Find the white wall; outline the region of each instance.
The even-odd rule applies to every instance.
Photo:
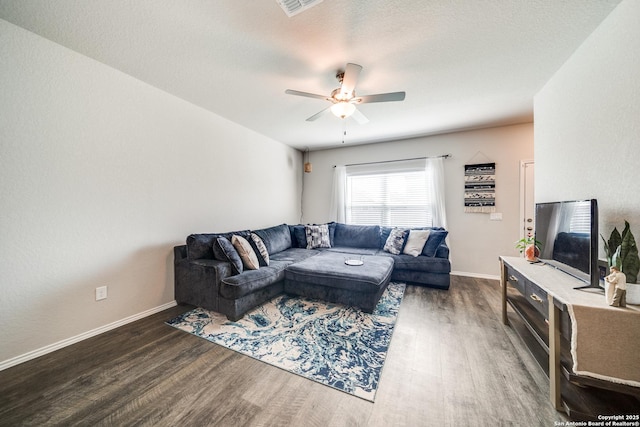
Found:
[[[636,239],[640,238],[640,197],[637,192],[640,181],[640,24],[640,2],[636,0],[625,0],[608,16],[535,97],[535,122],[536,202],[590,198],[598,198],[600,218],[599,225],[600,233],[608,236],[615,225],[621,231],[625,219],[629,220]],[[604,258],[603,247],[600,243],[600,258]]]
[[[518,255],[513,243],[519,239],[519,182],[520,160],[533,160],[533,124],[518,125],[455,133],[391,142],[311,152],[310,159],[313,165],[313,173],[304,175],[304,194],[303,199],[304,221],[310,223],[326,222],[329,218],[329,204],[331,192],[333,165],[451,154],[451,158],[445,160],[446,204],[452,267],[453,271],[480,276],[499,276],[498,256],[503,255]],[[464,213],[464,164],[469,163],[481,163],[490,161],[496,163],[496,211],[503,213],[503,221],[489,221],[489,214],[475,213]]]
[[[297,222],[300,210],[301,152],[257,134],[108,67],[0,19],[0,260],[1,293],[0,298],[0,363],[174,301],[172,246],[183,243],[189,233],[265,227],[285,222]],[[107,284],[108,299],[96,303],[94,289]]]

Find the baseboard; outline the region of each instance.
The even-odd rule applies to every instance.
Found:
[[[451,274],[454,275],[485,279],[496,280],[500,281],[500,276],[496,275],[490,275],[478,273],[463,272],[457,271],[451,271]]]
[[[9,368],[52,352],[100,334],[141,319],[162,311],[177,305],[175,300],[162,305],[100,327],[69,338],[26,353],[4,361],[0,362],[0,371]]]

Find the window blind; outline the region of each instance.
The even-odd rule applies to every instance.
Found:
[[[427,177],[422,163],[411,162],[404,164],[385,165],[383,169],[363,168],[347,169],[346,208],[346,221],[353,224],[410,227],[431,226],[432,222],[430,204],[431,198],[427,190]]]

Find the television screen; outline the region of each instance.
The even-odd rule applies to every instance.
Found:
[[[599,272],[597,267],[598,235],[597,203],[595,199],[590,200],[541,203],[536,204],[535,237],[539,242],[540,260],[561,270],[585,282],[588,286],[599,287]]]

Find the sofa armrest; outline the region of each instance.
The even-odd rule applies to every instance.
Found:
[[[435,256],[437,258],[449,259],[450,250],[444,240],[438,247],[436,251]]]
[[[218,311],[218,307],[220,283],[225,278],[233,275],[230,263],[222,261],[208,259],[188,260],[185,248],[179,246],[174,248],[174,276],[175,298],[178,303],[183,303],[198,306],[206,309]]]
[[[175,265],[182,260],[187,258],[187,246],[185,245],[174,246],[174,265]]]

